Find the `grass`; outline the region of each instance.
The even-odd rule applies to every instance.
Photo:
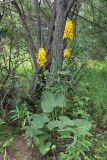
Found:
[[[81,97],[87,97],[90,99],[86,103],[85,109],[88,110],[93,117],[93,118],[97,119],[96,118],[100,119],[103,123],[103,124],[107,124],[107,64],[106,62],[92,61],[92,60],[88,62],[88,65],[85,73],[84,76],[80,82],[79,90],[78,95]]]

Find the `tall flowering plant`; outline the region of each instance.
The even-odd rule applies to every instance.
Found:
[[[68,40],[73,39],[74,35],[74,28],[72,20],[68,19],[67,18],[64,30],[63,39]],[[66,48],[63,52],[65,58],[68,57],[72,56],[71,55],[71,52],[69,48]]]

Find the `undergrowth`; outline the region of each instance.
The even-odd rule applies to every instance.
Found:
[[[8,116],[8,118],[1,116],[0,124],[0,152],[3,153],[7,147],[11,146],[13,140],[14,134],[21,134],[25,133],[27,139],[30,146],[38,145],[40,151],[43,155],[47,154],[50,150],[54,150],[56,154],[58,160],[71,160],[70,158],[77,160],[84,157],[84,160],[106,160],[107,154],[107,125],[106,127],[107,121],[107,63],[105,62],[89,61],[82,78],[77,86],[75,91],[75,95],[68,95],[69,98],[65,103],[65,96],[62,93],[63,89],[56,85],[59,91],[54,94],[55,88],[52,91],[52,87],[48,89],[48,92],[44,91],[43,94],[43,103],[37,110],[37,114],[33,113],[38,104],[39,106],[41,102],[35,103],[34,110],[30,109],[33,108],[23,100],[19,94],[12,101],[12,109],[10,106],[9,114],[5,112]],[[53,135],[61,138],[62,139],[69,139],[69,143],[65,143],[64,149],[60,152],[56,152],[56,146]],[[84,121],[79,120],[79,119],[90,121],[92,125],[91,130],[88,130],[86,127],[81,129],[81,125],[87,123]],[[24,89],[25,86],[23,80],[26,78],[22,78],[21,81],[17,80],[17,84],[21,92],[22,85]],[[54,98],[57,94],[58,96],[54,106],[50,106],[49,98]],[[67,104],[69,108],[63,108],[62,105],[64,105]],[[13,134],[13,128],[14,124],[16,132]],[[0,111],[1,115],[4,114],[4,109]],[[13,127],[7,127],[9,122]],[[77,122],[81,124],[79,127],[77,124]],[[79,121],[76,122],[75,119],[78,119]],[[38,124],[37,121],[38,117],[39,119]],[[21,94],[23,96],[23,90]],[[65,117],[63,113],[67,115]],[[22,75],[23,73],[19,73]],[[43,104],[46,103],[45,106]],[[59,105],[59,109],[57,108]],[[67,124],[65,123],[67,120]]]

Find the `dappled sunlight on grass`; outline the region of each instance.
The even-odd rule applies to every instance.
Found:
[[[89,68],[93,69],[97,71],[98,69],[98,71],[102,70],[106,70],[107,73],[107,63],[106,62],[102,62],[94,60],[90,60],[89,62],[88,60],[88,68]]]
[[[26,61],[22,63],[17,69],[17,73],[20,74],[32,74],[32,69],[33,71],[32,66],[32,65],[30,61]]]

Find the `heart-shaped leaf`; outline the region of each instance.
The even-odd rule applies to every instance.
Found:
[[[43,96],[42,95],[42,99],[41,106],[44,112],[49,113],[53,111],[54,107],[54,101],[55,97],[54,94],[53,94],[50,92],[45,92]]]
[[[62,94],[60,95],[56,95],[55,98],[54,102],[54,106],[58,107],[62,107],[62,108],[66,106],[66,100],[64,95]]]

